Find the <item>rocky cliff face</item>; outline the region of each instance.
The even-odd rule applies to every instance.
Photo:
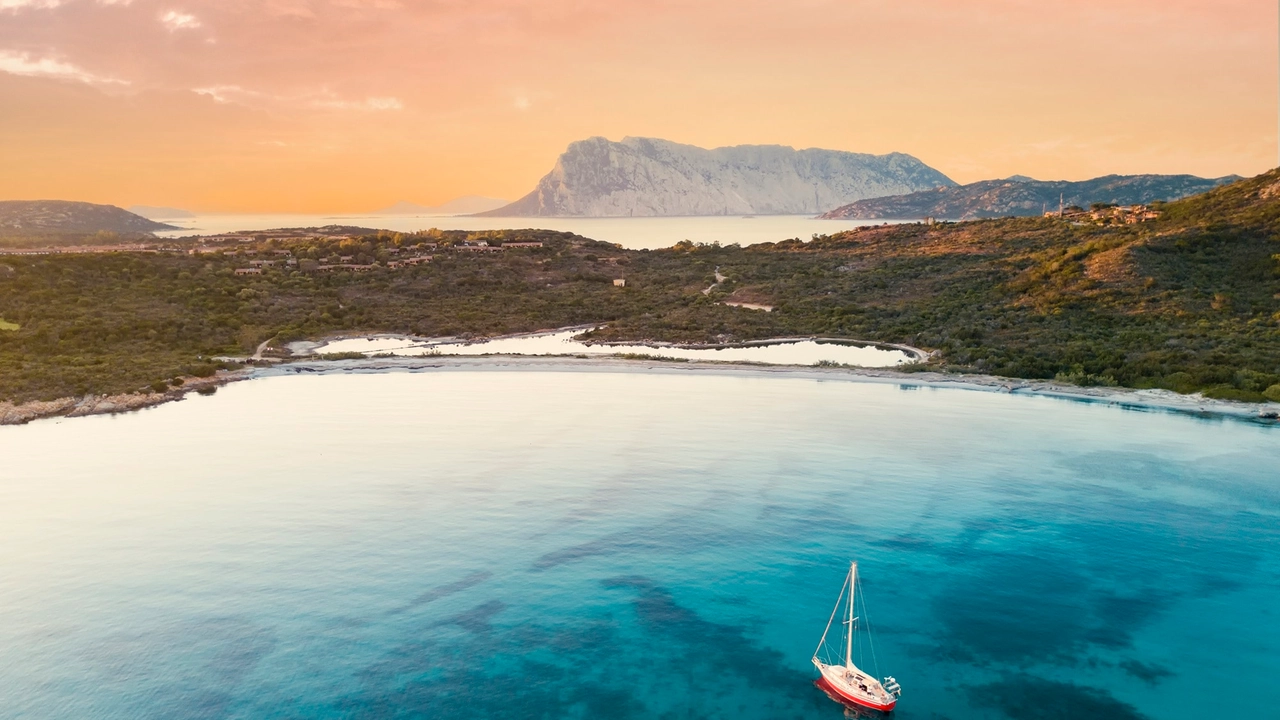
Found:
[[[1036,181],[1020,177],[974,183],[969,185],[859,201],[837,208],[821,216],[828,219],[867,219],[906,220],[929,218],[964,220],[1010,216],[1037,216],[1048,210],[1057,211],[1060,202],[1088,208],[1092,203],[1112,203],[1122,205],[1146,204],[1156,201],[1170,201],[1205,192],[1219,185],[1238,180],[1238,176],[1208,179],[1187,175],[1139,175],[1135,176],[1109,176],[1081,182],[1051,181]]]
[[[112,205],[101,205],[82,202],[51,200],[31,201],[0,201],[0,234],[11,235],[22,235],[64,233],[91,233],[106,231],[125,234],[136,233],[149,233],[156,230],[179,229],[174,226],[150,220]]]
[[[624,138],[620,143],[597,137],[573,143],[531,193],[510,205],[482,214],[492,216],[593,216],[597,217],[774,214],[809,214],[856,200],[956,185],[950,179],[911,156],[898,153],[880,156],[819,149],[796,150],[782,146],[736,146],[710,150],[657,139]]]

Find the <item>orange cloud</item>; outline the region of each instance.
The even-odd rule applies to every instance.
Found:
[[[107,202],[178,205],[207,210],[347,211],[374,208],[403,198],[430,204],[468,193],[515,197],[528,190],[569,141],[593,135],[647,135],[704,145],[772,143],[913,154],[962,181],[1020,173],[1045,178],[1079,178],[1115,172],[1253,173],[1276,164],[1276,8],[1251,0],[975,0],[961,4],[952,0],[616,0],[604,4],[577,0],[0,0],[0,198],[63,197]]]

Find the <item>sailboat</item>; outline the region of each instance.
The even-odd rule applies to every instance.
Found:
[[[892,711],[901,695],[901,687],[891,675],[880,681],[854,664],[854,636],[859,635],[858,649],[859,663],[864,661],[861,637],[865,635],[870,651],[872,668],[876,666],[874,646],[868,633],[858,633],[861,617],[857,614],[859,606],[865,616],[865,599],[859,602],[859,582],[856,562],[852,562],[839,596],[812,660],[821,675],[817,685],[838,699],[862,707],[887,713]],[[844,631],[838,648],[829,647],[827,639],[837,614],[841,615]],[[832,660],[833,649],[843,655]]]

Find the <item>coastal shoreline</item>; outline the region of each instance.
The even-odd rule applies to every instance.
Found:
[[[35,401],[17,404],[7,401],[0,402],[0,426],[13,425],[23,425],[36,420],[53,418],[119,414],[146,409],[181,400],[192,392],[204,394],[210,393],[227,384],[253,378],[252,371],[244,369],[231,371],[222,371],[209,378],[185,378],[182,386],[157,393],[136,392],[107,395],[88,395],[76,397],[65,397],[47,401]]]
[[[0,425],[19,425],[42,419],[132,412],[183,399],[190,392],[210,391],[232,382],[299,374],[348,374],[402,372],[637,372],[661,374],[696,374],[737,377],[760,377],[873,383],[917,387],[1031,395],[1071,401],[1097,403],[1133,410],[1184,414],[1198,417],[1232,419],[1272,426],[1280,425],[1280,403],[1255,404],[1178,394],[1171,391],[1065,385],[1050,381],[1024,380],[985,375],[898,371],[883,369],[778,365],[732,362],[645,360],[612,356],[583,357],[568,355],[544,356],[496,355],[456,355],[404,356],[338,360],[300,359],[219,374],[213,378],[193,379],[181,388],[162,393],[91,396],[19,404],[0,402]]]
[[[734,362],[643,360],[612,356],[587,357],[557,356],[483,355],[477,356],[441,355],[408,357],[374,357],[362,359],[317,361],[300,360],[251,371],[254,378],[306,373],[312,374],[451,371],[640,372],[663,374],[699,373],[708,375],[862,382],[905,386],[1032,395],[1072,401],[1098,403],[1135,410],[1169,412],[1204,417],[1221,417],[1280,426],[1280,403],[1257,404],[1205,398],[1198,395],[1183,395],[1163,389],[1141,390],[1110,387],[1081,387],[1048,381],[1026,380],[983,375],[930,372],[903,372],[886,369],[776,365]]]

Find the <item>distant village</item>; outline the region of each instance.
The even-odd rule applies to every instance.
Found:
[[[1106,203],[1094,203],[1089,210],[1076,206],[1067,206],[1055,211],[1045,212],[1045,217],[1059,218],[1078,224],[1113,225],[1131,225],[1160,218],[1161,211],[1148,205],[1130,205],[1124,206]]]

